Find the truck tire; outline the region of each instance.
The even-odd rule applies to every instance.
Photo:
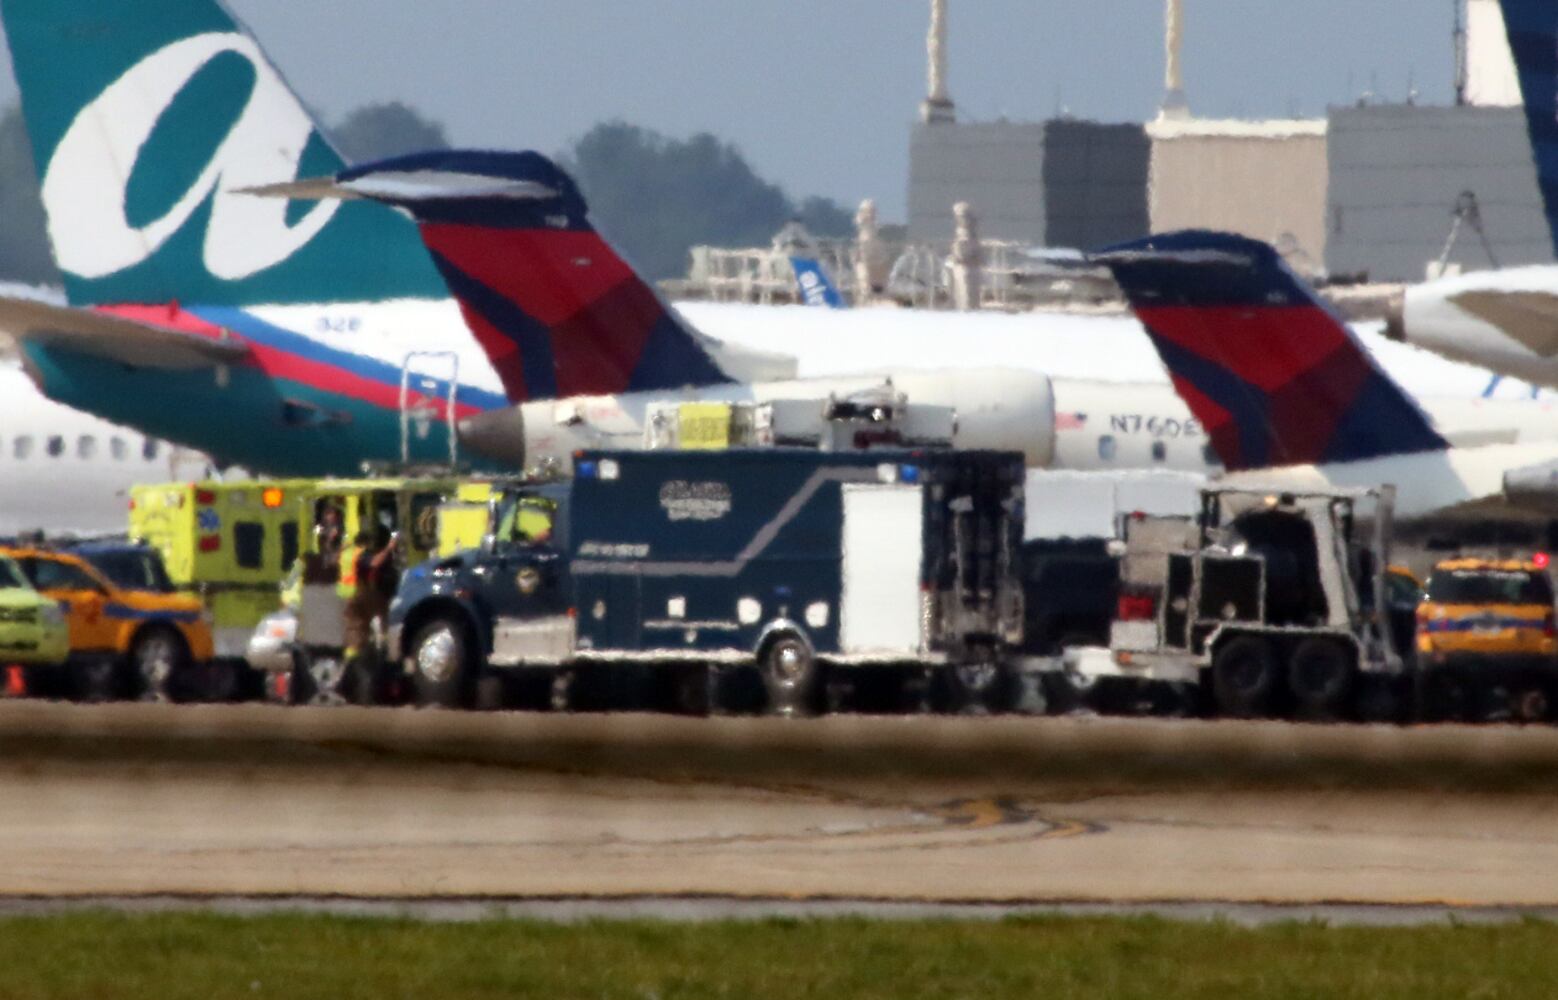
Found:
[[[348,704],[349,667],[341,653],[304,650],[299,650],[293,678],[288,690],[290,704],[332,707]]]
[[[1234,718],[1261,718],[1270,716],[1279,679],[1277,662],[1268,643],[1255,636],[1241,636],[1229,640],[1215,654],[1212,666],[1214,698],[1220,715]]]
[[[145,629],[135,638],[129,653],[129,663],[133,674],[136,696],[142,701],[168,702],[173,700],[174,686],[189,659],[188,651],[183,639],[175,630],[164,626],[154,626]]]
[[[446,618],[437,618],[424,625],[416,632],[409,646],[409,654],[413,664],[413,683],[417,704],[425,707],[462,708],[470,705],[473,689],[468,640],[464,629],[459,622]]]
[[[758,658],[758,664],[768,696],[768,707],[770,714],[792,717],[812,714],[819,673],[818,665],[810,645],[798,634],[791,632],[780,632],[766,641]]]
[[[1332,639],[1313,637],[1304,640],[1295,648],[1289,660],[1288,682],[1303,717],[1315,719],[1334,719],[1341,715],[1348,704],[1355,680],[1353,662],[1346,649]]]
[[[1522,723],[1539,723],[1548,721],[1552,716],[1552,699],[1547,687],[1539,682],[1532,681],[1518,686],[1513,694],[1511,710],[1515,721]]]
[[[1005,710],[1010,701],[1010,685],[1007,671],[993,657],[989,660],[953,666],[947,669],[951,713],[963,715],[987,715]]]

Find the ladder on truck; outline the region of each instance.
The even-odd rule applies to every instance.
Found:
[[[458,436],[456,424],[458,397],[459,355],[451,351],[415,351],[407,354],[402,363],[399,400],[401,449],[401,460],[403,467],[411,466],[411,439],[414,420],[431,420],[430,413],[436,413],[436,406],[432,405],[438,397],[421,390],[437,387],[438,376],[414,369],[418,362],[443,361],[448,363],[449,370],[441,400],[446,424],[449,455],[449,466],[452,470],[458,466]],[[414,398],[413,379],[422,380],[423,385]]]

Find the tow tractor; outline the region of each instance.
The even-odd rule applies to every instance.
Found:
[[[1291,713],[1310,718],[1362,717],[1386,720],[1400,713],[1407,693],[1407,673],[1383,608],[1389,607],[1386,593],[1394,491],[1388,487],[1372,490],[1277,494],[1238,488],[1208,488],[1201,492],[1201,511],[1197,517],[1126,517],[1118,547],[1121,563],[1119,601],[1107,646],[1069,649],[1063,659],[1061,681],[1084,687],[1103,681],[1156,687],[1232,718],[1266,717]]]

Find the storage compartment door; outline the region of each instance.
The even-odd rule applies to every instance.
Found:
[[[923,500],[920,486],[844,485],[841,620],[840,642],[843,653],[917,653],[920,643],[921,596],[920,581],[923,556]]]

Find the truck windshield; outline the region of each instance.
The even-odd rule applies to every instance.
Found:
[[[1430,601],[1446,604],[1529,604],[1552,605],[1553,594],[1550,582],[1545,573],[1521,571],[1457,570],[1435,572],[1428,583],[1428,596]]]
[[[31,586],[15,562],[5,557],[0,557],[0,588],[11,589],[18,588],[31,589]]]
[[[499,501],[495,523],[494,533],[498,541],[537,544],[552,541],[555,524],[556,505],[546,498],[529,494],[506,494]]]
[[[160,593],[171,593],[174,589],[158,553],[150,550],[127,550],[84,552],[82,556],[117,586],[124,589]]]

